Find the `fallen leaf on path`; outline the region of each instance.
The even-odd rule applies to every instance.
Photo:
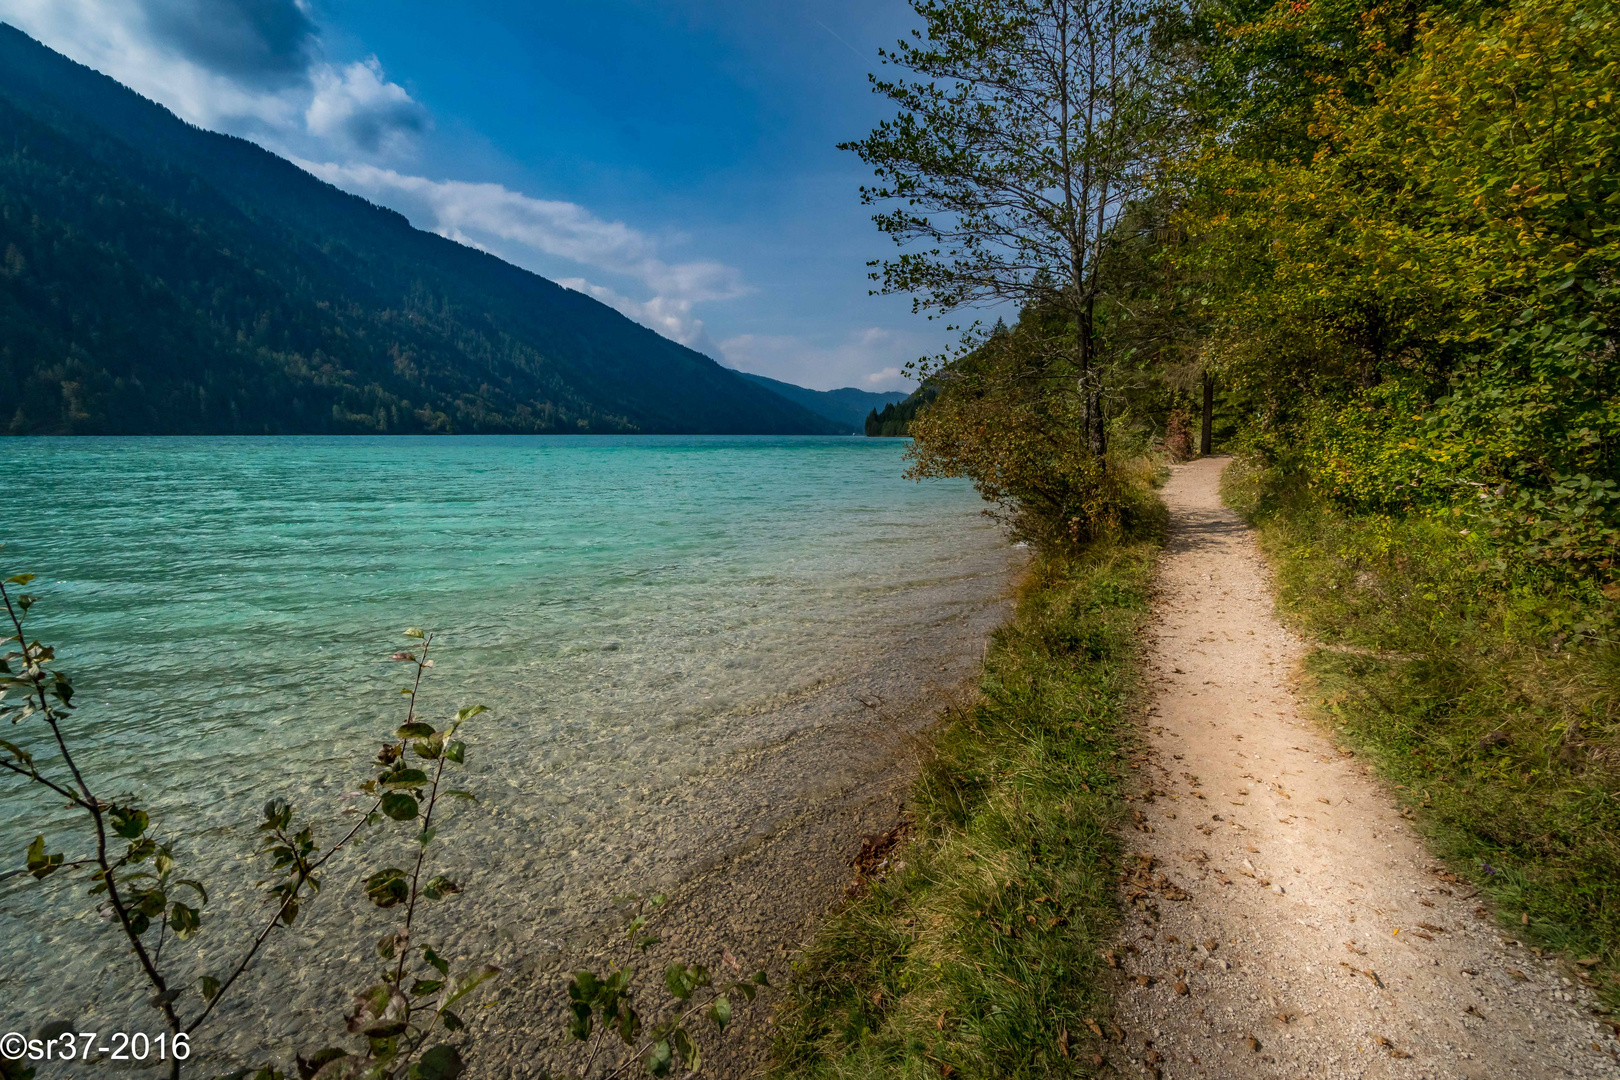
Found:
[[[1189,988],[1187,983],[1183,981],[1177,981],[1173,988],[1177,996],[1187,996],[1189,993]]]
[[[1423,929],[1435,933],[1442,933],[1447,932],[1445,928],[1440,926],[1421,921],[1418,926]]]
[[[1085,1022],[1087,1027],[1097,1038],[1103,1038],[1103,1032],[1101,1027],[1095,1019],[1087,1019]]]
[[[1575,962],[1579,965],[1588,968],[1596,966],[1600,962],[1600,958],[1595,956],[1580,959]]]
[[[1262,1046],[1260,1042],[1254,1035],[1250,1034],[1245,1036],[1245,1042],[1251,1052],[1258,1052]]]
[[[1528,976],[1518,969],[1506,968],[1506,973],[1519,981],[1528,981]]]

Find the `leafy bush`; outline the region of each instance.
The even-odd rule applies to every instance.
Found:
[[[1606,589],[1529,562],[1502,560],[1496,540],[1435,516],[1345,515],[1293,475],[1240,460],[1228,469],[1223,489],[1229,501],[1261,526],[1261,543],[1276,565],[1281,607],[1310,636],[1347,649],[1317,651],[1307,666],[1318,708],[1340,738],[1371,758],[1424,829],[1433,848],[1490,895],[1513,930],[1585,963],[1575,969],[1612,1005],[1620,1005],[1620,723],[1620,650],[1614,634],[1620,587]]]

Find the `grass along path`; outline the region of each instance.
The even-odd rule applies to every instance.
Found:
[[[908,805],[913,829],[892,873],[830,917],[808,948],[777,1016],[777,1078],[969,1078],[1092,1075],[1111,1004],[1101,954],[1117,923],[1123,752],[1129,743],[1156,539],[1096,548],[1074,563],[1037,562],[1024,586],[1015,618],[992,639],[978,702],[943,721]]]
[[[1116,952],[1125,976],[1118,1020],[1129,1036],[1122,1053],[1144,1073],[1166,1077],[1620,1077],[1613,1034],[1587,1011],[1593,1002],[1551,962],[1504,938],[1468,886],[1436,866],[1392,797],[1302,713],[1288,686],[1305,649],[1275,618],[1268,576],[1249,529],[1221,503],[1217,486],[1224,459],[1206,459],[1176,469],[1163,494],[1171,514],[1169,540],[1162,562],[1150,663],[1156,688],[1149,717],[1151,758],[1126,888],[1130,909]]]

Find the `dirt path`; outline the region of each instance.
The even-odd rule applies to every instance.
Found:
[[[1264,564],[1245,526],[1217,497],[1221,458],[1178,467],[1164,492],[1173,528],[1162,568],[1151,662],[1155,691],[1140,811],[1125,933],[1117,954],[1126,977],[1118,1018],[1127,1035],[1124,1071],[1165,1077],[1400,1078],[1620,1077],[1615,1034],[1588,1011],[1590,1003],[1555,964],[1507,938],[1465,885],[1440,872],[1387,794],[1362,765],[1301,716],[1288,684],[1306,647],[1277,622]]]

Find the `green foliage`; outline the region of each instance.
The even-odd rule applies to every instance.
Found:
[[[864,432],[867,437],[902,437],[910,434],[910,426],[920,412],[937,398],[939,391],[937,383],[929,381],[903,400],[886,404],[881,411],[875,408],[865,417]]]
[[[1097,538],[1116,534],[1154,513],[1144,474],[1121,446],[1112,457],[1093,454],[1087,421],[1087,395],[1077,392],[1079,377],[1061,316],[1029,310],[1010,331],[992,334],[975,350],[932,376],[940,396],[911,423],[910,477],[967,476],[1017,538],[1051,550],[1072,550]]]
[[[670,999],[662,1018],[647,1026],[637,1005],[636,971],[627,963],[620,963],[601,976],[587,970],[577,971],[568,986],[571,1020],[568,1031],[576,1041],[591,1042],[590,1054],[580,1076],[589,1077],[602,1054],[613,1057],[608,1037],[618,1040],[617,1061],[604,1062],[603,1080],[611,1080],[639,1067],[654,1077],[696,1073],[702,1065],[702,1052],[690,1022],[700,1016],[721,1030],[732,1020],[731,995],[753,1002],[759,989],[771,985],[763,969],[716,989],[712,973],[706,967],[674,961],[667,965],[661,982]],[[666,896],[658,894],[633,898],[636,908],[626,927],[623,941],[631,951],[644,952],[660,940],[647,930],[656,912],[666,903]],[[727,962],[742,971],[727,952]]]
[[[1620,67],[1620,7],[1567,0],[1520,0],[1516,3],[1369,11],[1358,22],[1339,4],[1282,5],[1210,29],[1202,88],[1211,140],[1204,154],[1185,163],[1181,227],[1191,239],[1177,257],[1208,280],[1216,310],[1205,353],[1240,393],[1255,444],[1312,471],[1311,481],[1352,509],[1477,513],[1511,558],[1536,560],[1578,576],[1613,577],[1620,538],[1620,284],[1620,104],[1613,90]],[[1282,72],[1309,76],[1291,96],[1283,92]]]
[[[1282,608],[1311,637],[1342,648],[1315,652],[1307,666],[1322,716],[1339,738],[1370,758],[1393,784],[1435,850],[1490,897],[1513,932],[1591,964],[1579,968],[1611,1007],[1620,1005],[1620,724],[1620,653],[1611,630],[1620,607],[1620,586],[1598,587],[1529,562],[1500,563],[1489,539],[1425,516],[1347,516],[1293,475],[1239,461],[1225,476],[1226,498],[1260,525],[1262,544],[1276,566]]]
[[[1138,629],[1147,610],[1155,543],[1147,539],[1096,545],[1075,558],[1049,557],[1036,563],[1014,618],[992,641],[977,703],[948,717],[909,799],[913,840],[897,854],[895,870],[825,923],[799,963],[790,995],[779,1009],[775,1076],[783,1078],[990,1078],[1092,1075],[1091,1052],[1111,1008],[1099,974],[1102,950],[1115,924],[1121,854],[1118,836],[1121,776],[1131,723],[1126,707],[1137,687]]]
[[[27,639],[23,625],[37,598],[13,598],[10,589],[27,585],[32,575],[17,575],[0,584],[0,600],[12,631],[0,644],[0,721],[46,727],[66,775],[43,772],[28,751],[7,741],[0,767],[27,787],[41,786],[83,811],[96,856],[68,865],[38,834],[25,850],[25,868],[38,881],[69,867],[89,866],[90,895],[125,936],[153,993],[149,1004],[161,1011],[176,1039],[193,1034],[252,965],[273,931],[293,925],[305,906],[320,891],[324,866],[364,831],[391,821],[409,823],[416,842],[414,865],[376,870],[365,881],[366,894],[378,907],[400,910],[400,926],[377,943],[376,954],[389,963],[373,984],[357,995],[346,1030],[363,1041],[355,1051],[333,1046],[297,1063],[300,1077],[327,1080],[453,1080],[464,1068],[458,1049],[436,1040],[465,1026],[451,1009],[499,971],[487,965],[474,965],[455,975],[415,924],[421,904],[439,902],[463,890],[443,874],[423,879],[428,850],[445,821],[440,796],[466,795],[444,787],[446,767],[464,761],[464,743],[452,761],[445,744],[482,706],[463,707],[442,731],[417,718],[418,695],[433,637],[414,627],[405,633],[420,646],[392,657],[415,668],[405,722],[375,756],[375,776],[359,786],[374,802],[343,836],[323,848],[310,826],[296,827],[294,806],[276,797],[265,802],[258,830],[269,879],[261,882],[272,913],[254,937],[239,946],[237,962],[222,974],[202,969],[200,955],[179,953],[169,941],[189,942],[203,930],[209,894],[203,882],[177,874],[176,840],[147,811],[127,802],[112,803],[97,797],[73,757],[71,745],[72,693],[68,677],[52,667],[54,648]],[[405,766],[407,746],[433,764],[430,772]],[[183,999],[194,984],[200,1001],[183,1016]],[[268,1065],[255,1075],[276,1080],[287,1075]],[[171,1077],[179,1074],[179,1058],[172,1058]],[[119,854],[113,838],[128,842]]]

